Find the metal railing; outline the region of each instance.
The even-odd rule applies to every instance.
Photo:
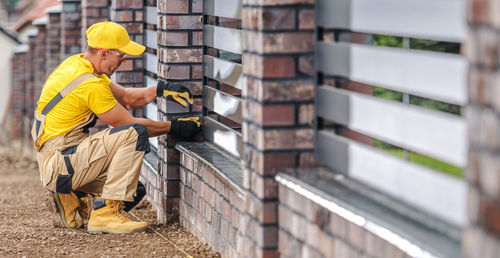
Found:
[[[203,113],[204,137],[237,157],[242,157],[243,147],[241,130],[242,116],[241,84],[242,70],[241,60],[242,48],[241,9],[241,0],[204,0],[203,33],[204,48],[203,67]]]
[[[460,43],[464,39],[466,26],[464,1],[439,0],[435,1],[364,0],[317,0],[316,5],[316,104],[316,114],[315,155],[317,159],[334,169],[375,189],[453,225],[460,227],[466,224],[466,189],[464,181],[397,156],[373,146],[339,134],[339,128],[344,128],[414,153],[427,156],[463,169],[467,164],[467,130],[465,121],[461,116],[359,93],[346,88],[334,87],[325,82],[331,77],[337,87],[340,81],[351,81],[451,104],[463,107],[467,102],[466,78],[468,65],[465,58],[457,54],[429,51],[376,46],[339,40],[339,33],[356,33],[370,37],[374,35],[387,35],[419,39]]]

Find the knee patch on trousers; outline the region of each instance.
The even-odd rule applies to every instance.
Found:
[[[120,131],[126,130],[132,127],[137,132],[138,136],[136,147],[135,151],[145,151],[146,154],[150,151],[149,140],[148,141],[149,136],[147,130],[147,129],[144,125],[138,124],[128,124],[126,125],[125,125],[113,128],[110,130],[110,134],[113,134]]]

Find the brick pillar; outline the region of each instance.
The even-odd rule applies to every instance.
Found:
[[[109,20],[109,4],[108,0],[81,0],[82,17],[82,21],[81,34],[82,42],[81,47],[82,47],[81,51],[85,53],[87,45],[86,38],[86,31],[92,24],[96,23]]]
[[[27,45],[19,46],[16,50],[12,59],[12,88],[10,101],[11,101],[10,107],[11,107],[10,115],[11,121],[10,119],[9,137],[12,142],[12,146],[19,148],[23,142],[24,123],[23,119],[25,116],[26,109],[25,105],[26,83],[26,77],[27,73],[25,72],[27,51]]]
[[[202,84],[202,25],[201,20],[203,9],[201,0],[161,0],[157,2],[158,20],[157,31],[158,39],[158,78],[162,80],[181,82],[195,95],[195,104],[185,108],[173,102],[167,102],[165,98],[158,98],[159,118],[165,121],[180,116],[200,115],[202,106],[201,94]],[[160,179],[164,189],[155,189],[161,197],[162,209],[159,213],[166,214],[165,220],[167,221],[178,214],[179,194],[179,152],[174,149],[175,141],[171,136],[160,136],[158,155],[159,159],[159,169]]]
[[[46,50],[46,78],[58,66],[61,61],[61,40],[62,42],[61,33],[61,17],[62,5],[51,8],[47,11],[49,17],[49,21],[47,25]]]
[[[81,18],[81,0],[62,0],[63,4],[63,10],[61,16],[61,45],[61,54],[62,60],[72,55],[76,54],[81,53],[81,25],[82,27]]]
[[[243,138],[245,145],[245,155],[244,186],[246,190],[246,222],[243,254],[247,257],[278,257],[278,220],[277,216],[278,196],[278,189],[274,178],[275,174],[274,169],[278,167],[287,167],[308,166],[313,159],[313,142],[314,132],[312,126],[314,111],[313,101],[314,89],[312,74],[314,33],[313,28],[313,0],[244,0],[242,13],[244,36],[243,74],[246,81],[243,92],[244,103],[243,112]]]
[[[139,44],[143,44],[143,29],[144,5],[143,0],[113,0],[111,7],[111,20],[125,27],[131,39]],[[144,74],[143,69],[144,67],[143,56],[136,56],[138,57],[128,58],[126,63],[122,64],[113,76],[113,80],[123,86],[130,87],[144,87]],[[143,109],[133,110],[134,115],[138,117],[143,117]]]
[[[489,12],[498,6],[498,1],[490,0],[479,1],[475,0],[467,0],[467,18],[469,26],[469,35],[465,43],[465,52],[470,64],[469,73],[469,101],[466,114],[469,131],[469,165],[466,172],[466,180],[469,187],[467,206],[469,222],[463,233],[462,242],[464,257],[497,257],[500,252],[500,147],[500,101],[498,97],[500,87],[500,72],[498,68],[500,64],[500,24],[495,12]]]
[[[34,63],[37,38],[38,30],[33,30],[35,31],[31,32],[28,38],[28,42],[29,49],[26,56],[25,68],[24,72],[26,77],[26,86],[25,90],[26,92],[24,101],[25,109],[23,121],[24,123],[23,133],[25,142],[23,147],[27,148],[31,148],[32,144],[31,135],[31,126],[33,122],[34,111],[37,99],[35,95],[35,63]]]
[[[33,23],[38,29],[38,33],[35,40],[35,44],[34,55],[32,60],[34,64],[33,77],[34,75],[33,84],[34,90],[35,108],[36,106],[36,102],[40,97],[43,86],[46,79],[46,43],[47,33],[46,26],[48,22],[48,17],[36,19]]]

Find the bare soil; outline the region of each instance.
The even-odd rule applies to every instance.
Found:
[[[0,257],[58,257],[62,256],[95,257],[184,257],[188,255],[195,257],[220,257],[219,253],[212,251],[208,245],[202,243],[193,235],[185,230],[177,222],[167,225],[157,224],[155,213],[148,202],[144,201],[130,212],[150,224],[150,228],[144,232],[124,235],[106,234],[90,234],[84,229],[73,230],[75,229],[54,228],[51,222],[48,208],[43,201],[42,196],[46,190],[41,186],[36,162],[30,158],[22,157],[4,148],[0,148]],[[132,220],[137,220],[131,215]],[[159,232],[162,236],[153,231]]]

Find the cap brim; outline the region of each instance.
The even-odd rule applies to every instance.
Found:
[[[121,48],[119,48],[119,50],[127,54],[132,55],[138,55],[142,54],[145,50],[145,47],[133,41],[130,41],[127,45]]]

